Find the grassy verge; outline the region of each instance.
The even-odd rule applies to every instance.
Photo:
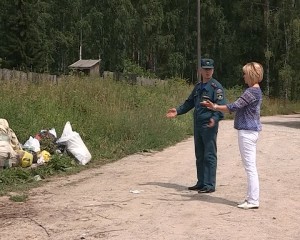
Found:
[[[81,79],[69,78],[61,81],[57,84],[43,83],[30,84],[19,82],[1,82],[0,93],[2,97],[0,104],[1,118],[6,118],[21,143],[25,143],[27,139],[43,129],[55,128],[57,135],[61,136],[65,123],[69,120],[74,131],[78,132],[92,155],[92,162],[85,167],[79,166],[75,163],[71,164],[71,160],[64,156],[63,159],[52,159],[48,165],[33,169],[25,169],[19,168],[0,171],[0,194],[4,194],[9,191],[26,189],[39,183],[34,180],[34,176],[40,175],[42,179],[61,173],[77,172],[83,168],[98,166],[136,152],[152,150],[160,150],[177,142],[192,134],[192,123],[191,114],[187,114],[179,119],[166,119],[165,115],[168,108],[172,107],[183,101],[193,87],[178,82],[174,82],[159,86],[136,86],[110,80],[102,80],[85,78]]]
[[[43,179],[60,174],[70,174],[78,172],[86,168],[99,166],[137,152],[153,150],[160,150],[192,135],[192,112],[175,119],[166,119],[165,114],[170,107],[174,107],[183,102],[193,87],[178,81],[170,81],[164,85],[154,86],[136,86],[110,80],[104,80],[85,78],[66,78],[55,84],[51,83],[31,83],[11,81],[7,82],[1,82],[0,95],[1,95],[0,108],[1,118],[5,118],[17,136],[20,142],[24,143],[29,137],[34,135],[43,129],[55,128],[59,138],[66,122],[70,121],[74,131],[78,132],[92,155],[92,161],[86,166],[79,166],[74,159],[68,156],[56,156],[46,165],[32,169],[16,168],[0,170],[0,195],[6,194],[13,191],[25,191],[30,188],[39,185],[41,181],[36,181],[35,175]],[[300,109],[299,103],[289,103],[265,98],[261,115],[287,114]],[[243,91],[239,88],[234,88],[226,91],[226,97],[230,102],[235,100]],[[226,118],[232,118],[232,115],[226,115]]]

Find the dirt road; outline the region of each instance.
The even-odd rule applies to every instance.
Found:
[[[193,142],[191,138],[157,153],[130,156],[97,169],[88,170],[76,175],[55,179],[43,186],[30,191],[28,203],[12,203],[5,197],[0,198],[0,240],[49,240],[91,240],[95,239],[130,240],[160,239],[171,240],[241,240],[296,240],[300,238],[300,115],[262,117],[263,126],[258,145],[258,164],[261,192],[260,208],[256,210],[241,210],[236,207],[236,203],[244,199],[246,188],[246,177],[241,162],[238,150],[236,132],[233,128],[233,120],[221,121],[218,139],[218,155],[217,192],[210,194],[200,194],[186,189],[195,183],[195,166]]]

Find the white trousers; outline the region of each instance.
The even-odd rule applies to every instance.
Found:
[[[244,167],[247,175],[247,196],[246,201],[247,199],[248,203],[255,204],[259,204],[259,181],[257,169],[256,164],[256,144],[258,139],[258,135],[259,135],[257,131],[245,130],[238,130],[238,138],[239,148],[243,164]]]

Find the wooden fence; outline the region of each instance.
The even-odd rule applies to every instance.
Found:
[[[65,77],[63,76],[52,75],[44,73],[24,72],[15,70],[3,69],[0,68],[0,81],[16,81],[32,83],[39,83],[44,82],[57,84],[59,80],[63,79]],[[122,81],[127,82],[134,85],[158,85],[167,83],[167,81],[158,79],[154,79],[145,77],[138,77],[137,75],[131,74],[125,74],[121,73],[109,72],[105,71],[103,75],[103,78],[110,78],[116,81]]]
[[[44,73],[25,72],[14,70],[4,69],[0,69],[0,80],[3,81],[9,81],[14,80],[14,81],[18,80],[24,82],[41,82],[48,81],[46,82],[52,81],[50,82],[56,83],[57,81],[57,76]]]

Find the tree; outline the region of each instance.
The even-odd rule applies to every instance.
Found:
[[[32,0],[30,1],[16,0],[14,1],[3,1],[1,16],[1,29],[0,31],[2,43],[0,47],[0,53],[3,58],[3,66],[9,68],[14,68],[27,70],[46,71],[47,61],[49,57],[47,53],[47,43],[44,28],[45,24],[44,15],[40,14],[46,6],[45,2]]]

